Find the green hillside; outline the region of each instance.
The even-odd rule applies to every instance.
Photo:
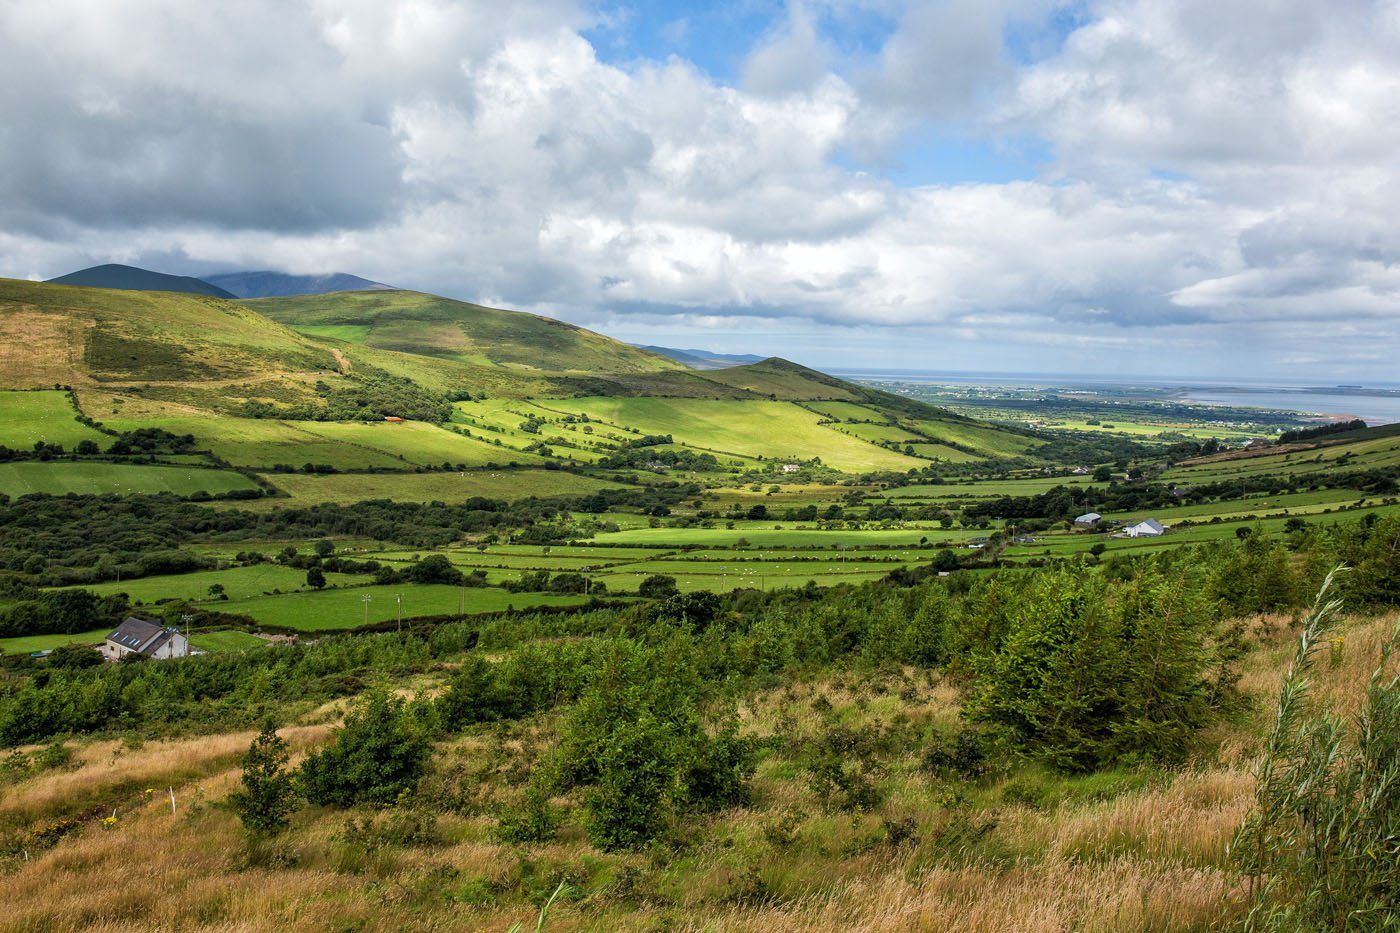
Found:
[[[231,301],[195,294],[88,288],[0,278],[0,387],[15,389],[50,388],[56,384],[82,385],[239,383],[270,384],[290,374],[335,374],[341,365],[332,350]]]
[[[483,492],[514,498],[646,484],[673,471],[712,489],[795,462],[824,474],[887,473],[1028,457],[1038,440],[777,359],[708,372],[560,321],[407,291],[381,290],[233,301],[203,295],[92,288],[0,279],[0,444],[31,460],[36,442],[60,445],[66,464],[27,463],[11,467],[10,493],[168,491],[181,495],[286,495],[301,503],[387,497],[408,501],[458,501]],[[154,461],[139,450],[108,452],[117,437],[150,435],[190,440],[157,442]],[[245,470],[248,481],[215,483],[211,467]],[[543,467],[573,470],[565,482]]]
[[[414,291],[378,290],[248,300],[242,304],[303,333],[362,346],[459,362],[474,370],[488,368],[529,375],[543,373],[645,373],[685,370],[680,363],[561,321],[523,312],[496,309]]]

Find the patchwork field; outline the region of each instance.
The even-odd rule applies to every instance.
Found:
[[[819,456],[824,464],[849,473],[883,469],[904,470],[925,465],[923,461],[875,446],[824,425],[820,415],[787,402],[657,398],[595,398],[557,399],[540,402],[540,407],[557,414],[587,414],[590,419],[651,435],[670,434],[678,442],[703,450],[772,459],[806,460]]]
[[[539,593],[511,593],[502,589],[486,587],[467,588],[434,584],[425,585],[403,584],[316,591],[278,596],[264,596],[221,602],[210,608],[251,617],[264,625],[307,632],[330,630],[346,630],[396,619],[401,611],[398,597],[402,597],[401,609],[403,619],[424,616],[486,613],[518,608],[579,605],[588,601],[586,596]]]
[[[88,585],[83,588],[102,595],[125,593],[135,603],[153,603],[159,600],[176,599],[196,601],[210,600],[210,587],[221,586],[231,600],[259,596],[274,590],[286,592],[306,589],[305,583],[306,571],[269,563],[190,573],[150,577]],[[324,575],[329,586],[357,585],[364,582],[364,577],[345,574],[329,573]]]
[[[463,472],[435,472],[406,475],[386,473],[318,475],[296,474],[268,474],[266,478],[292,498],[233,503],[228,507],[265,509],[320,502],[347,503],[375,499],[392,499],[396,501],[431,501],[458,502],[475,497],[513,500],[523,498],[585,495],[606,488],[618,488],[621,484],[604,479],[578,475],[566,471],[537,469],[489,470],[476,469]]]
[[[104,445],[112,440],[100,432],[77,421],[75,411],[65,391],[0,391],[0,446],[18,450],[29,450],[38,442],[60,445],[70,450],[81,441],[88,440]]]
[[[238,490],[258,490],[257,485],[247,477],[233,471],[175,466],[122,464],[105,462],[29,461],[0,463],[0,493],[13,497],[39,493],[53,495],[80,494],[147,494],[170,493],[181,496],[189,496],[200,492],[215,495]]]

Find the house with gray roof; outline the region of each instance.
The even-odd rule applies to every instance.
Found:
[[[1159,536],[1165,533],[1165,527],[1151,517],[1125,528],[1124,534],[1128,537]]]
[[[118,661],[129,655],[136,654],[152,659],[164,659],[185,657],[191,654],[187,638],[175,628],[162,626],[136,617],[128,617],[119,627],[109,634],[99,650],[106,661]]]

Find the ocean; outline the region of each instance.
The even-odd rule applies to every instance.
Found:
[[[1261,381],[1215,382],[1205,380],[1139,379],[1131,380],[1063,374],[1003,373],[944,373],[909,370],[832,370],[832,374],[861,381],[889,381],[920,382],[951,385],[1083,388],[1110,387],[1125,389],[1140,387],[1167,392],[1173,397],[1196,403],[1281,410],[1315,415],[1344,416],[1363,419],[1372,426],[1400,422],[1400,382],[1331,388]]]

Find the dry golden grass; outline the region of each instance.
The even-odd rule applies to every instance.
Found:
[[[77,750],[71,767],[42,773],[10,786],[0,804],[0,825],[19,826],[41,819],[73,817],[95,807],[120,806],[129,794],[151,788],[162,792],[171,785],[178,789],[191,782],[231,769],[249,746],[255,732],[241,732],[208,737],[150,742],[136,749],[127,749],[118,741],[93,742]],[[281,730],[293,750],[299,752],[323,740],[330,726],[318,725]]]
[[[81,373],[73,354],[84,345],[82,332],[92,325],[64,316],[21,308],[6,308],[0,315],[0,388],[26,389],[35,388],[50,388],[56,384],[72,384],[76,381],[88,381]]]

